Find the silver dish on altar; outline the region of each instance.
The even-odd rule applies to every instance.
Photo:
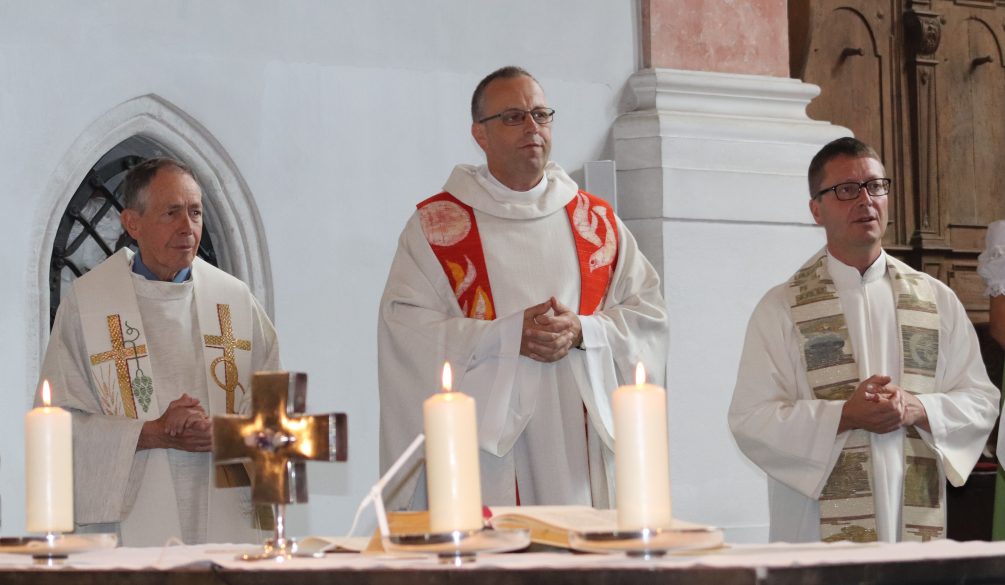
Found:
[[[0,553],[32,555],[36,560],[50,562],[66,559],[69,555],[93,550],[114,548],[118,542],[115,534],[88,534],[86,535],[57,535],[51,538],[43,536],[35,537],[0,537]]]
[[[712,527],[680,522],[679,525],[660,529],[645,529],[634,531],[570,532],[570,546],[576,551],[595,553],[625,553],[631,557],[651,558],[660,557],[671,551],[680,551],[719,548],[724,543],[722,531]]]
[[[525,529],[486,529],[442,533],[402,534],[386,536],[381,539],[384,547],[387,552],[435,554],[441,563],[458,565],[473,561],[477,553],[498,553],[516,551],[527,547],[530,543],[530,532]]]

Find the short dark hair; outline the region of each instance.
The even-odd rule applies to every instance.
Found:
[[[472,96],[471,103],[471,113],[473,122],[476,122],[483,117],[484,95],[486,89],[489,84],[497,79],[509,79],[524,76],[528,77],[540,85],[534,77],[526,70],[518,66],[505,66],[491,73],[480,81],[475,90]]]
[[[820,183],[823,179],[825,166],[832,160],[841,156],[856,158],[866,157],[874,159],[882,164],[882,160],[876,151],[869,145],[853,137],[843,137],[832,141],[824,146],[811,160],[808,171],[808,181],[811,198],[815,197],[821,187]]]
[[[142,214],[145,210],[147,199],[146,189],[159,171],[164,168],[171,168],[188,175],[199,183],[190,167],[178,160],[166,157],[159,157],[145,160],[130,169],[123,181],[123,204],[125,209],[132,209]]]

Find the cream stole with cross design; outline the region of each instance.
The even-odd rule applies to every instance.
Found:
[[[130,417],[145,421],[157,419],[168,405],[158,403],[156,391],[157,376],[150,359],[147,340],[148,332],[142,321],[131,274],[132,251],[123,249],[74,283],[86,347],[90,362],[93,385],[105,415]],[[252,316],[252,299],[243,283],[197,258],[192,267],[194,298],[202,347],[203,364],[197,365],[204,371],[209,404],[202,405],[210,415],[246,412],[250,403]],[[123,540],[128,543],[130,530],[142,531],[148,537],[151,530],[179,536],[177,504],[165,449],[153,449],[137,455],[146,459],[142,482],[133,507],[159,506],[163,512],[159,517],[176,519],[161,526],[131,525],[127,517],[122,523]],[[237,491],[213,489],[213,471],[210,467],[209,528],[212,536],[214,508],[238,506],[246,508],[250,526],[250,508],[241,500]],[[178,387],[177,396],[189,390]]]
[[[860,383],[859,376],[838,294],[828,271],[826,250],[822,250],[797,271],[789,282],[789,303],[807,369],[807,380],[818,400],[847,400]],[[821,538],[824,542],[840,541],[871,542],[877,540],[869,432],[852,430],[819,498]],[[887,269],[895,295],[897,321],[902,354],[901,388],[914,394],[933,393],[939,343],[939,319],[933,290],[922,274],[887,255]],[[904,442],[905,468],[900,539],[907,541],[924,541],[945,536],[945,514],[941,507],[944,482],[940,480],[936,455],[922,439],[914,427],[906,430]]]

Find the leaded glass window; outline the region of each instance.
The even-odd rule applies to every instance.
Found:
[[[53,246],[50,268],[50,328],[54,320],[62,296],[68,292],[73,280],[79,277],[123,247],[129,246],[135,249],[135,243],[123,229],[118,218],[123,208],[121,186],[127,170],[146,159],[174,155],[155,142],[140,136],[134,136],[114,147],[92,167],[72,197],[61,219]],[[215,266],[219,265],[210,236],[207,216],[204,223],[198,256]]]

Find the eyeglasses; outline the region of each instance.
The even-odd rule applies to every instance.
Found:
[[[871,197],[880,197],[888,195],[892,181],[890,178],[877,178],[862,182],[847,182],[838,184],[815,193],[814,198],[819,197],[830,191],[833,191],[837,199],[844,201],[852,200],[857,198],[860,190],[864,187]]]
[[[498,118],[504,125],[513,126],[522,125],[528,113],[536,124],[543,125],[550,124],[553,120],[555,114],[555,110],[550,108],[535,108],[531,110],[522,110],[514,108],[505,110],[497,114],[480,119],[477,123],[483,123]]]

